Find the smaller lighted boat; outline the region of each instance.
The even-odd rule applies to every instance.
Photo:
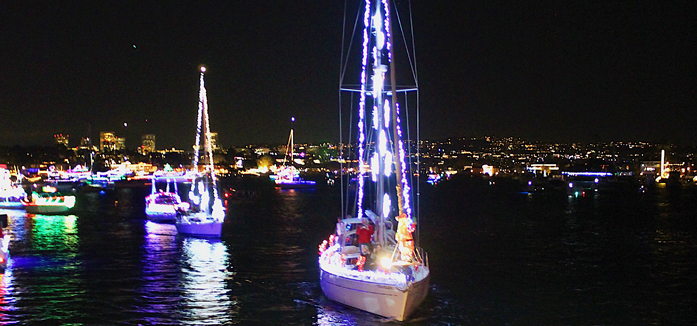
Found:
[[[312,188],[316,186],[316,182],[311,180],[305,180],[300,177],[297,169],[291,166],[285,166],[274,175],[272,177],[275,183],[276,187],[281,188]]]
[[[186,203],[182,203],[180,196],[175,193],[162,191],[160,191],[149,195],[145,198],[146,206],[145,211],[148,219],[155,221],[175,221],[178,212],[188,210],[188,206]]]
[[[32,192],[32,195],[23,200],[24,208],[27,213],[36,214],[57,214],[66,213],[72,209],[75,205],[76,197],[72,195],[65,195],[55,192],[55,188],[48,186],[43,187],[44,192],[42,193]]]
[[[24,204],[22,201],[27,195],[23,188],[19,187],[13,187],[13,188],[2,190],[0,192],[0,208],[19,209],[24,208]]]
[[[155,221],[175,221],[177,215],[183,212],[188,211],[189,207],[189,203],[182,203],[180,196],[178,194],[178,189],[176,179],[172,178],[177,176],[171,171],[167,171],[168,164],[164,174],[156,174],[152,179],[151,183],[152,185],[151,194],[145,198],[145,211],[148,219]],[[165,180],[166,184],[166,190],[157,190],[157,184],[158,180]],[[170,184],[173,184],[174,191],[170,192]]]
[[[0,208],[22,209],[24,205],[22,201],[27,195],[25,191],[21,186],[17,185],[12,182],[11,175],[9,171],[5,169],[0,169]]]
[[[269,176],[275,183],[277,188],[312,188],[316,186],[316,182],[311,180],[305,180],[300,177],[299,172],[293,165],[294,157],[294,133],[292,128],[291,128],[287,146],[286,154],[283,160],[283,166],[274,175]],[[296,118],[292,117],[290,121],[294,122]],[[285,163],[290,162],[289,165]]]

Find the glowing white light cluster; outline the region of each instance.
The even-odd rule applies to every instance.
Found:
[[[378,66],[380,67],[375,67],[374,72],[374,76],[372,77],[373,81],[373,97],[376,98],[381,94],[384,87],[384,74],[386,70],[387,69],[383,66]]]
[[[222,204],[222,203],[221,199],[217,198],[215,198],[212,210],[212,214],[211,214],[213,218],[220,222],[224,221],[225,215],[225,210]]]
[[[384,126],[385,128],[389,128],[390,122],[390,103],[388,99],[386,99],[383,107],[384,119]]]
[[[384,194],[383,199],[383,209],[382,207],[383,213],[383,217],[388,219],[391,208],[391,200],[389,195],[388,194]]]
[[[393,160],[393,156],[391,152],[387,152],[385,155],[384,162],[385,167],[384,174],[387,178],[388,177],[390,176],[392,172]]]
[[[385,130],[380,130],[378,144],[378,150],[380,155],[383,156],[387,151],[387,138]]]
[[[374,152],[371,158],[371,171],[372,181],[376,182],[378,177],[379,171],[379,163],[380,165],[379,157],[377,152]]]

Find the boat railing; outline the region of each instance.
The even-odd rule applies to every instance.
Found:
[[[426,251],[421,247],[417,247],[415,251],[416,255],[416,260],[421,262],[424,266],[429,267],[428,259],[428,255]]]

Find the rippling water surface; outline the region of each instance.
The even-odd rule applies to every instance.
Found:
[[[340,204],[339,189],[324,186],[312,191],[275,190],[265,183],[246,190],[254,195],[230,200],[222,239],[216,240],[178,237],[174,225],[149,222],[145,219],[143,199],[149,189],[120,189],[104,193],[80,194],[76,211],[66,216],[33,215],[14,210],[1,211],[10,216],[11,260],[0,281],[0,324],[169,325],[312,325],[385,325],[393,322],[336,304],[323,297],[318,281],[317,245],[333,231]],[[501,184],[490,185],[487,180],[461,179],[421,188],[420,244],[428,251],[432,274],[429,298],[405,325],[581,325],[694,324],[697,299],[697,190],[693,187],[651,189],[646,194],[628,187],[569,197],[564,193],[523,194]]]

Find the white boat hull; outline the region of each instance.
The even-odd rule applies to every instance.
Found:
[[[336,302],[378,315],[400,321],[404,320],[423,302],[427,295],[429,286],[429,275],[405,290],[400,290],[395,286],[353,279],[334,274],[325,270],[320,267],[320,284],[325,296]]]
[[[152,221],[175,221],[177,216],[176,207],[172,206],[170,210],[163,210],[161,207],[156,210],[149,209],[149,207],[146,207],[146,214],[148,219]]]
[[[145,198],[145,212],[149,220],[156,221],[175,221],[178,214],[178,210],[181,205],[181,199],[177,194],[169,192],[162,192],[158,193],[154,192]]]
[[[220,237],[222,232],[222,221],[213,220],[206,217],[199,218],[201,221],[196,221],[197,216],[191,216],[187,217],[182,217],[178,218],[175,224],[178,232],[185,235],[208,237]]]
[[[69,195],[64,196],[60,195],[32,195],[31,200],[32,201],[24,202],[25,206],[24,206],[26,213],[37,214],[59,214],[66,213],[72,209],[75,205],[76,200],[75,196]]]
[[[54,205],[25,205],[24,208],[27,213],[34,214],[56,214],[67,213],[71,208],[66,206]]]

